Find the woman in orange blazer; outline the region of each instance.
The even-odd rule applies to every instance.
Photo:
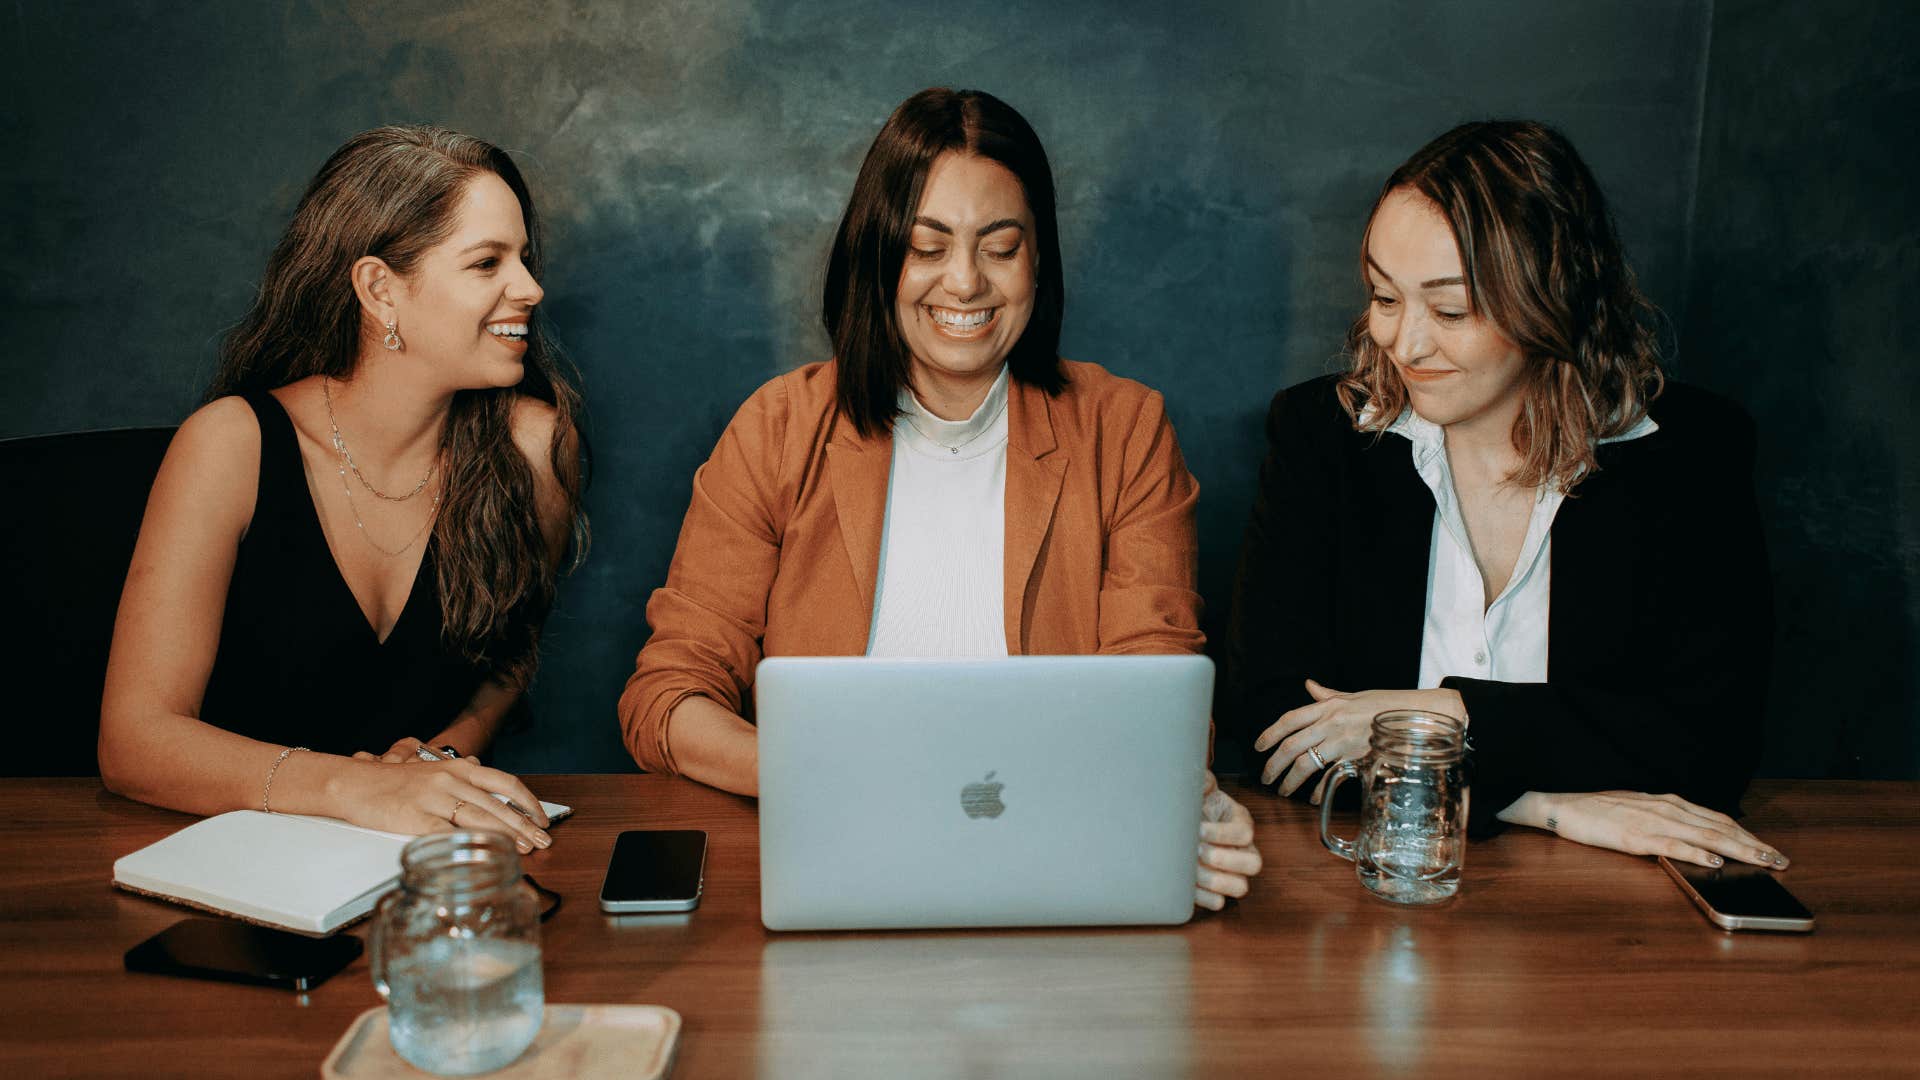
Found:
[[[757,791],[757,739],[746,713],[756,663],[770,655],[982,655],[1200,652],[1193,481],[1157,393],[1137,383],[1056,355],[1064,300],[1050,170],[1037,136],[1013,108],[982,92],[930,89],[910,97],[887,121],[864,161],[830,258],[822,312],[837,357],[775,378],[747,399],[700,470],[667,580],[646,608],[652,632],[618,705],[626,744],[640,765],[749,795]],[[1208,780],[1195,903],[1217,910],[1261,868],[1249,814]]]

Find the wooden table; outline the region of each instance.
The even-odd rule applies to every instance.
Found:
[[[1473,847],[1461,897],[1446,909],[1402,910],[1365,896],[1348,865],[1320,849],[1308,807],[1251,796],[1268,865],[1252,898],[1170,930],[773,934],[759,926],[754,804],[683,781],[639,776],[531,777],[540,795],[578,808],[528,869],[567,900],[544,934],[549,1001],[663,1003],[686,1018],[676,1077],[1402,1075],[1920,1074],[1920,784],[1767,781],[1748,796],[1749,825],[1796,860],[1785,880],[1820,919],[1814,935],[1724,934],[1706,923],[1654,863],[1521,830]],[[308,995],[123,972],[122,952],[187,913],[109,887],[112,860],[183,826],[190,819],[108,795],[94,780],[0,781],[8,828],[0,840],[0,1076],[309,1076],[356,1013],[377,1003],[363,960]],[[602,916],[596,893],[616,833],[624,828],[702,826],[712,834],[704,903],[692,916]]]

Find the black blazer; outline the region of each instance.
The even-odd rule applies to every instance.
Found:
[[[1772,635],[1770,581],[1752,486],[1753,426],[1736,405],[1697,389],[1670,383],[1651,409],[1658,432],[1597,448],[1599,468],[1575,487],[1552,523],[1548,683],[1534,685],[1450,677],[1442,684],[1461,693],[1472,721],[1472,831],[1482,835],[1499,827],[1494,816],[1527,790],[1671,792],[1732,814],[1757,762]],[[1245,747],[1283,712],[1309,702],[1304,678],[1344,691],[1413,688],[1418,677],[1434,502],[1402,436],[1357,433],[1334,394],[1335,376],[1326,376],[1283,391],[1274,397],[1267,420],[1268,449],[1239,567],[1224,656],[1228,723]]]

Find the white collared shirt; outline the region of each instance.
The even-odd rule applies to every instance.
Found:
[[[1552,484],[1538,488],[1522,546],[1505,588],[1490,605],[1485,603],[1485,584],[1475,560],[1453,482],[1442,429],[1407,407],[1387,430],[1408,440],[1415,468],[1432,493],[1436,506],[1431,536],[1418,689],[1436,688],[1448,676],[1526,683],[1547,682],[1551,570],[1551,526],[1566,493]],[[1633,440],[1659,430],[1649,415],[1630,429],[1601,443]]]
[[[1005,481],[1008,440],[1008,372],[1004,367],[981,404],[966,421],[944,421],[927,410],[903,387],[893,428],[893,450],[868,656],[995,657],[1007,655],[1004,610]]]

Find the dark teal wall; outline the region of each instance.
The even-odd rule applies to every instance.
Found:
[[[1913,313],[1920,295],[1920,209],[1916,208],[1915,118],[1920,117],[1919,5],[1904,3],[1809,5],[1747,1],[1715,7],[1685,327],[1677,366],[1682,376],[1722,388],[1744,403],[1760,424],[1758,483],[1774,572],[1779,624],[1764,770],[1775,774],[1920,778],[1920,443],[1920,342]]]
[[[216,335],[243,312],[265,256],[311,172],[348,133],[385,121],[430,120],[486,137],[517,153],[550,224],[549,308],[585,375],[599,469],[589,502],[597,541],[588,567],[566,584],[535,693],[540,730],[503,747],[504,762],[526,770],[622,767],[612,703],[646,634],[641,610],[667,565],[693,471],[740,399],[771,374],[825,355],[815,307],[825,248],[863,150],[894,103],[929,83],[988,88],[1025,112],[1045,138],[1059,178],[1069,300],[1064,350],[1162,388],[1202,489],[1203,583],[1213,621],[1222,612],[1259,450],[1259,416],[1273,389],[1326,370],[1360,298],[1353,268],[1361,219],[1383,175],[1426,139],[1463,118],[1526,114],[1564,127],[1607,185],[1646,286],[1678,321],[1713,249],[1704,242],[1687,270],[1710,28],[1735,21],[1702,0],[1562,6],[1529,1],[1222,4],[1200,17],[1161,4],[731,3],[20,5],[0,17],[9,41],[5,239],[0,281],[14,302],[0,435],[179,420],[208,374]],[[1774,358],[1832,395],[1837,420],[1888,408],[1798,358]],[[1707,367],[1690,347],[1687,374],[1755,403],[1756,372],[1730,361]],[[1894,361],[1861,335],[1845,345],[1862,372]],[[1775,470],[1803,436],[1788,422],[1768,450]],[[1815,655],[1839,658],[1835,627],[1810,628]],[[1777,51],[1802,46],[1793,28],[1752,31]],[[1795,563],[1814,589],[1844,569]],[[1833,483],[1859,481],[1835,445]],[[1912,717],[1912,686],[1882,707]],[[1819,507],[1775,497],[1770,506],[1804,516]],[[1765,252],[1784,233],[1747,237]]]

